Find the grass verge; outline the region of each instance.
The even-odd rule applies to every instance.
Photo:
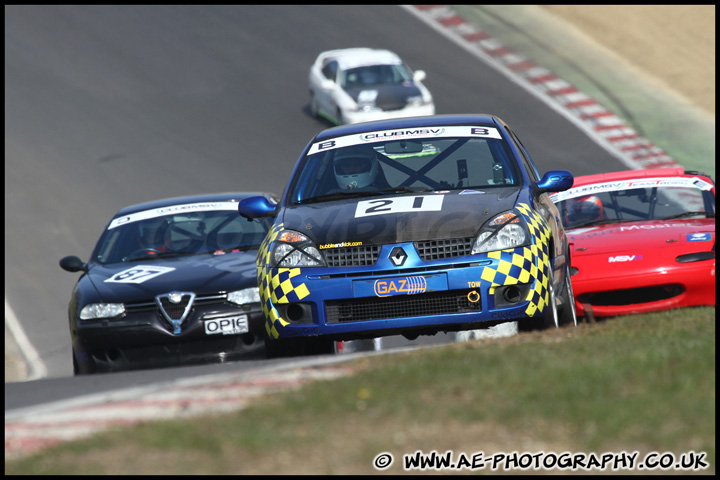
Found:
[[[483,451],[486,458],[501,452],[607,453],[638,452],[638,462],[650,452],[673,453],[677,459],[686,452],[704,453],[708,468],[694,473],[710,474],[715,472],[715,308],[697,308],[615,318],[597,323],[495,339],[480,340],[391,355],[353,360],[358,373],[346,378],[315,383],[294,391],[269,395],[240,412],[178,421],[161,421],[105,432],[84,440],[67,443],[35,455],[5,462],[5,474],[374,474],[373,459],[381,452],[391,453],[396,461],[384,473],[403,473],[403,457],[419,451],[473,455]],[[511,473],[527,473],[514,468]]]

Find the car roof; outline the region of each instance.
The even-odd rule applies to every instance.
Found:
[[[140,211],[148,210],[175,205],[206,202],[220,202],[239,201],[245,198],[261,195],[267,196],[272,194],[261,192],[228,192],[224,193],[212,193],[183,196],[160,199],[128,206],[119,210],[113,217],[117,217]]]
[[[574,177],[573,187],[599,183],[643,178],[658,177],[673,177],[684,176],[689,177],[696,176],[709,177],[703,173],[691,171],[686,171],[682,167],[666,168],[622,171],[598,174],[579,176]]]
[[[359,48],[349,48],[332,50],[322,52],[317,59],[324,64],[330,60],[336,60],[341,70],[345,70],[361,66],[387,64],[401,64],[402,60],[394,53],[385,49]]]
[[[326,129],[317,134],[312,142],[338,136],[381,130],[437,126],[466,125],[494,125],[508,127],[499,117],[489,114],[446,114],[428,116],[408,117],[395,119],[383,120],[338,126]]]

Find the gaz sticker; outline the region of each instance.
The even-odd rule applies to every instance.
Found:
[[[355,214],[355,218],[377,215],[418,212],[427,211],[441,211],[444,196],[431,195],[433,196],[405,196],[370,200],[358,202]]]
[[[234,317],[229,317],[206,320],[204,321],[205,327],[205,333],[209,335],[216,334],[231,335],[247,333],[249,330],[247,318],[247,314]]]
[[[175,268],[169,267],[158,267],[138,265],[138,266],[120,272],[105,280],[106,283],[132,283],[139,284],[163,274],[175,270]]]
[[[384,279],[375,281],[374,286],[374,290],[376,295],[381,297],[402,294],[416,294],[425,292],[427,289],[427,282],[425,278],[421,276],[412,276],[412,277]]]

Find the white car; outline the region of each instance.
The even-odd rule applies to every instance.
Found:
[[[413,73],[394,52],[383,49],[359,48],[350,48],[326,51],[321,53],[310,68],[309,77],[310,111],[313,116],[321,116],[338,125],[393,118],[434,115],[435,111],[432,95],[422,83],[426,75],[424,71],[418,70]]]

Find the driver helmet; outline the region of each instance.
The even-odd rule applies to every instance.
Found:
[[[603,206],[599,197],[595,195],[591,195],[570,199],[566,202],[565,219],[568,224],[585,223],[603,219]]]
[[[379,166],[374,150],[370,147],[362,148],[347,148],[337,151],[334,158],[333,165],[335,176],[339,187],[345,190],[366,187],[373,183],[378,174]]]
[[[139,242],[141,248],[152,249],[161,251],[165,249],[166,245],[166,232],[169,225],[166,219],[162,219],[159,221],[147,221],[139,223]]]

